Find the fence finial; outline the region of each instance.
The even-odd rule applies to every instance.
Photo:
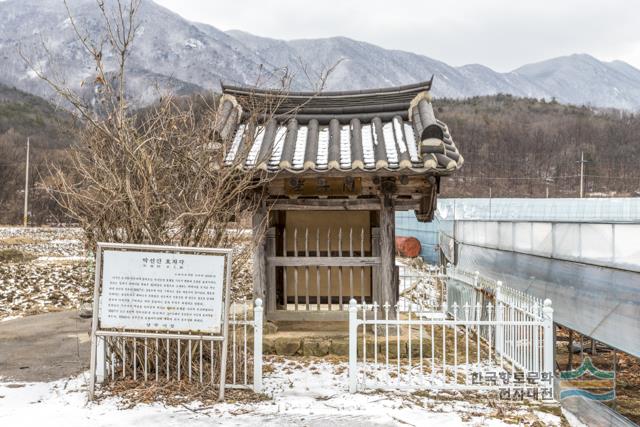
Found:
[[[503,285],[502,281],[498,280],[497,282],[496,280],[496,287],[494,292],[494,296],[496,303],[496,308],[498,305],[498,303],[502,301],[502,285]]]
[[[543,307],[543,314],[548,318],[552,318],[553,312],[552,303],[551,299],[547,299],[544,300]]]
[[[258,307],[262,307],[263,303],[262,299],[261,298],[257,298],[255,301],[255,306]]]

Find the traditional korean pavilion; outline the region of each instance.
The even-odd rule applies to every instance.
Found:
[[[262,206],[253,219],[255,229],[266,221],[267,235],[256,248],[254,256],[254,295],[264,299],[267,320],[346,320],[349,300],[395,304],[398,297],[398,277],[395,262],[395,233],[394,214],[396,210],[414,210],[419,221],[432,221],[442,177],[450,175],[464,164],[446,125],[435,118],[429,91],[433,80],[411,85],[359,91],[308,93],[304,92],[282,92],[224,85],[216,130],[229,144],[225,162],[229,166],[261,170],[270,175]]]

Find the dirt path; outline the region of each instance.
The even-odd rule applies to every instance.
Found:
[[[78,374],[89,368],[90,335],[89,335],[91,320],[80,318],[77,311],[55,312],[0,322],[0,377],[4,380],[27,381],[50,381]]]

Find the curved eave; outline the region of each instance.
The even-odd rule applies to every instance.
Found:
[[[315,168],[298,169],[290,168],[275,168],[253,167],[244,166],[240,169],[250,172],[259,173],[270,176],[283,175],[293,175],[298,176],[302,175],[327,176],[401,176],[405,175],[412,176],[422,175],[429,176],[446,176],[450,175],[460,168],[460,166],[450,169],[446,169],[438,167],[434,168],[423,168],[415,167],[397,168],[383,167],[375,169],[333,169],[323,168],[325,169]]]
[[[241,94],[245,95],[249,94],[254,95],[285,95],[291,97],[297,97],[308,98],[311,96],[320,98],[337,97],[354,97],[364,95],[368,97],[379,94],[402,93],[409,92],[430,90],[433,79],[433,77],[429,80],[407,85],[391,87],[348,91],[324,91],[320,92],[300,91],[290,91],[286,92],[281,90],[267,89],[249,86],[241,86],[227,85],[221,82],[221,86],[223,93],[227,93],[232,95]]]
[[[256,110],[260,113],[277,114],[292,114],[296,115],[307,114],[325,114],[329,115],[371,112],[380,113],[406,111],[417,94],[430,90],[433,77],[431,80],[409,85],[394,87],[353,91],[301,92],[292,92],[244,86],[231,86],[222,84],[223,94],[235,97],[246,110]]]

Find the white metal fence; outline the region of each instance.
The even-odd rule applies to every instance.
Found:
[[[536,327],[524,328],[517,328],[513,326],[513,321],[533,321],[544,318],[544,307],[551,304],[550,300],[545,301],[516,289],[504,286],[501,281],[497,281],[481,276],[477,271],[473,273],[459,269],[452,265],[447,265],[447,312],[453,314],[461,307],[480,305],[490,308],[494,308],[496,316],[504,321],[508,325],[499,328],[495,343],[495,349],[517,368],[529,371],[540,371],[541,367],[540,363],[543,357],[540,331]],[[476,315],[482,320],[491,316],[491,312],[485,309],[480,311]],[[490,338],[490,328],[481,328],[481,336],[486,339]]]
[[[408,265],[398,264],[399,278],[399,297],[400,311],[404,312],[410,310],[410,306],[413,311],[437,311],[441,309],[446,296],[443,269],[439,267],[429,267],[428,271],[419,270]]]
[[[349,364],[350,392],[369,389],[439,389],[498,390],[502,396],[528,396],[532,398],[553,398],[553,311],[549,299],[543,304],[527,297],[524,301],[531,301],[530,306],[519,300],[508,290],[503,298],[492,301],[477,290],[483,285],[492,286],[492,282],[478,284],[480,277],[459,271],[456,275],[464,280],[448,281],[447,299],[440,312],[428,312],[409,304],[407,312],[399,305],[358,304],[352,299],[349,310]],[[500,296],[500,286],[496,283],[497,289]],[[471,286],[475,279],[477,287]]]
[[[96,376],[98,383],[128,379],[147,381],[175,380],[180,381],[197,381],[203,384],[210,383],[213,388],[219,385],[219,357],[222,346],[219,336],[214,336],[178,333],[170,334],[158,334],[143,332],[100,331],[98,334]],[[228,356],[226,379],[226,388],[247,388],[259,393],[262,389],[262,341],[263,309],[261,299],[256,299],[254,308],[246,302],[232,304],[229,315]]]
[[[467,304],[475,304],[479,302],[491,302],[495,305],[499,301],[508,306],[513,306],[518,310],[537,314],[539,316],[542,314],[543,300],[534,296],[513,288],[506,286],[501,282],[481,276],[477,271],[473,273],[462,269],[448,263],[446,272],[447,282],[447,293],[448,311],[451,312],[452,305],[456,303],[460,306]]]

